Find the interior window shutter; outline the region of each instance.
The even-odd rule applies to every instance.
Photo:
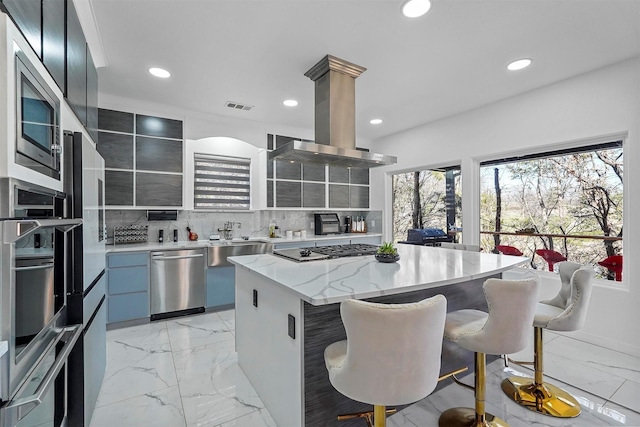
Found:
[[[194,209],[219,209],[250,210],[250,159],[243,158],[225,157],[194,153]]]

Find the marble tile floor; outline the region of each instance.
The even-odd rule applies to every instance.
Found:
[[[237,355],[234,350],[234,311],[228,310],[107,331],[107,366],[104,380],[90,427],[272,427],[277,426],[237,364]],[[488,366],[487,403],[488,411],[506,420],[513,427],[531,426],[574,427],[626,425],[640,427],[640,359],[559,335],[547,333],[545,337],[545,368],[551,378],[564,378],[576,388],[551,379],[552,383],[563,387],[579,399],[584,411],[577,419],[557,419],[536,414],[518,406],[503,395],[500,386],[501,379],[513,375],[531,375],[531,370],[512,364],[507,368],[499,359]],[[473,407],[473,395],[471,390],[452,384],[388,418],[389,427],[437,426],[438,415],[446,409],[457,406]],[[518,360],[530,360],[532,352],[531,348],[511,357]],[[471,375],[465,381],[472,381]]]

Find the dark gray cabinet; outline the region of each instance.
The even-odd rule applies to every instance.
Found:
[[[97,146],[98,151],[105,161],[105,168],[126,169],[133,170],[134,139],[133,135],[105,132],[100,131],[99,134],[99,142]]]
[[[42,57],[42,46],[41,42],[42,30],[41,26],[42,12],[41,0],[2,0],[1,4],[14,21],[39,58]]]
[[[349,187],[349,204],[350,208],[361,209],[365,209],[369,207],[369,186],[353,186],[353,185]]]
[[[86,127],[93,140],[98,144],[98,76],[91,53],[87,45],[86,52],[87,61],[86,66],[86,114],[87,116]]]
[[[350,183],[353,184],[365,185],[369,185],[369,179],[370,175],[369,173],[369,169],[355,168],[350,168]]]
[[[349,185],[329,184],[329,208],[350,208]]]
[[[177,139],[183,139],[183,126],[182,121],[157,117],[136,114],[136,134],[139,135]]]
[[[343,167],[333,166],[329,166],[329,182],[336,183],[349,183],[349,168]]]
[[[309,208],[321,208],[325,207],[325,193],[326,185],[323,183],[315,183],[303,182],[303,200],[302,207]]]
[[[103,156],[107,173],[106,186],[106,206],[130,207],[135,208],[162,207],[181,208],[183,203],[183,126],[182,121],[98,108],[97,117],[99,132],[98,151]]]
[[[301,182],[289,181],[276,181],[276,207],[302,207],[302,189]]]
[[[182,148],[183,145],[181,140],[174,140],[136,136],[136,170],[160,170],[168,172],[182,172],[182,165],[183,161]]]
[[[267,161],[267,208],[303,208],[362,209],[368,209],[370,204],[369,169],[329,166],[322,164],[281,161]],[[292,141],[297,140],[306,141],[299,138],[267,134],[267,149],[272,151]]]
[[[42,60],[47,69],[63,93],[66,93],[65,80],[65,57],[63,48],[65,44],[65,0],[43,0],[42,5]]]
[[[0,0],[0,7],[10,15],[66,98],[68,103],[80,121],[87,129],[93,140],[97,142],[98,77],[73,1],[69,0]]]
[[[105,205],[110,206],[133,206],[133,172],[127,171],[116,171],[107,169],[105,172]]]
[[[302,167],[301,163],[297,162],[282,161],[276,160],[275,164],[276,170],[276,175],[277,179],[301,180],[302,174]]]
[[[67,26],[66,49],[66,59],[67,79],[66,83],[67,93],[66,92],[67,99],[72,109],[83,125],[87,125],[87,68],[86,41],[75,9],[72,1],[67,1]]]
[[[182,205],[182,175],[176,175],[136,172],[136,206],[174,206],[178,207]]]
[[[134,114],[132,113],[118,111],[99,108],[98,113],[98,128],[101,130],[125,133],[134,134]]]
[[[324,182],[326,177],[325,169],[325,165],[319,164],[313,164],[309,163],[307,164],[303,164],[303,180],[308,181],[315,181]]]

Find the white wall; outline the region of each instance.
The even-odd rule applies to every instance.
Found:
[[[400,171],[418,169],[426,167],[461,164],[463,181],[463,222],[465,243],[477,243],[479,239],[478,161],[500,158],[511,155],[559,149],[596,140],[607,135],[628,135],[624,147],[625,166],[624,247],[624,289],[614,289],[605,281],[599,281],[594,288],[587,324],[578,334],[583,339],[640,356],[640,333],[636,330],[640,320],[640,265],[640,225],[633,218],[633,213],[640,211],[640,95],[640,57],[632,59],[474,110],[421,126],[372,142],[371,150],[391,152],[398,157],[397,165],[372,169],[372,209],[383,209],[385,221],[384,236],[391,236],[390,194],[391,188],[389,174]],[[553,276],[547,276],[544,282],[553,284]],[[382,187],[385,191],[374,191]]]

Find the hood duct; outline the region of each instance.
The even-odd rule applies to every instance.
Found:
[[[327,55],[304,74],[315,82],[315,143],[299,141],[293,141],[269,153],[269,159],[313,163],[319,163],[337,166],[360,168],[368,168],[393,164],[397,162],[397,157],[365,151],[355,148],[355,79],[367,69],[332,56]]]

